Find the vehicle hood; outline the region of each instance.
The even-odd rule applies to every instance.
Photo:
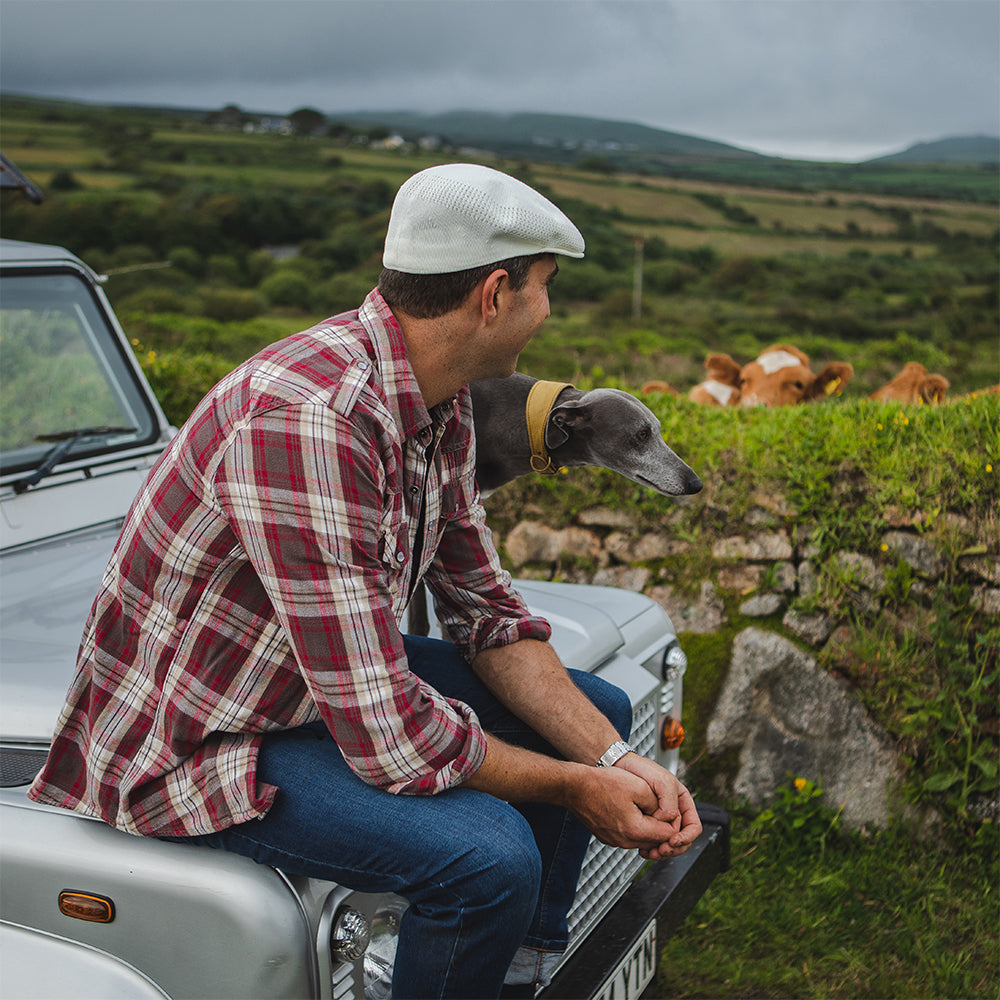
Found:
[[[120,521],[115,521],[4,553],[0,578],[0,736],[6,740],[49,741],[73,674],[83,629],[120,528]]]

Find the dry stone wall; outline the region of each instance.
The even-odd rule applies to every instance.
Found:
[[[683,509],[675,509],[656,530],[638,530],[627,511],[601,507],[581,512],[574,525],[554,529],[536,518],[520,521],[499,543],[516,575],[619,587],[647,594],[668,612],[678,633],[709,634],[730,624],[731,608],[742,618],[760,621],[737,633],[723,689],[707,727],[707,753],[736,755],[735,770],[721,777],[716,793],[744,798],[756,805],[767,800],[791,772],[819,780],[850,826],[885,825],[900,771],[892,741],[870,716],[853,690],[817,665],[814,653],[843,638],[843,611],[824,600],[829,579],[837,580],[857,610],[890,616],[904,629],[914,602],[927,601],[934,584],[950,571],[970,586],[971,606],[983,615],[1000,616],[1000,544],[996,537],[985,538],[964,518],[946,515],[931,525],[919,517],[896,516],[882,536],[878,555],[842,550],[822,561],[819,549],[796,536],[802,530],[782,497],[766,497],[753,507],[738,530],[695,541],[683,534]],[[907,600],[901,605],[890,581],[904,568]]]

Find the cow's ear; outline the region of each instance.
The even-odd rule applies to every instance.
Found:
[[[812,399],[841,394],[846,383],[853,376],[853,368],[850,364],[842,362],[835,362],[826,366],[815,378],[807,389],[805,398]]]
[[[723,383],[734,387],[738,386],[742,367],[736,363],[729,354],[709,354],[704,363],[707,373],[713,378]]]
[[[589,419],[590,415],[589,408],[582,399],[560,401],[552,408],[546,425],[545,442],[547,448],[552,449],[564,444],[570,437],[573,430],[579,425]]]
[[[931,403],[940,403],[944,402],[949,384],[948,380],[939,374],[930,374],[924,379],[920,387],[920,396],[922,400]]]

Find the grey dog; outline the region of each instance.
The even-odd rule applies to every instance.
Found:
[[[553,467],[592,465],[606,468],[663,495],[690,495],[702,490],[702,480],[664,443],[658,419],[643,403],[622,390],[604,388],[582,391],[568,385],[559,392],[545,420],[544,442]],[[508,377],[483,379],[470,384],[476,437],[477,483],[484,496],[517,477],[535,471],[526,418],[527,398],[537,379],[518,373]],[[408,631],[415,635],[426,635],[429,628],[426,592],[422,584],[415,589],[408,610]]]

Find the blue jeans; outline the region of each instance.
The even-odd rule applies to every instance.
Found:
[[[209,835],[182,839],[235,852],[289,873],[329,880],[365,893],[394,892],[410,903],[401,922],[393,981],[393,998],[497,998],[512,958],[521,945],[558,953],[567,947],[567,919],[590,833],[561,807],[531,803],[514,806],[485,793],[459,787],[431,796],[394,795],[365,784],[350,770],[322,722],[264,737],[258,764],[259,778],[280,788],[268,815]],[[485,730],[517,745],[558,757],[557,752],[496,700],[450,643],[407,635],[404,643],[412,671],[442,693],[471,705]],[[631,723],[631,705],[625,692],[593,675],[571,670],[573,681],[627,738]]]

